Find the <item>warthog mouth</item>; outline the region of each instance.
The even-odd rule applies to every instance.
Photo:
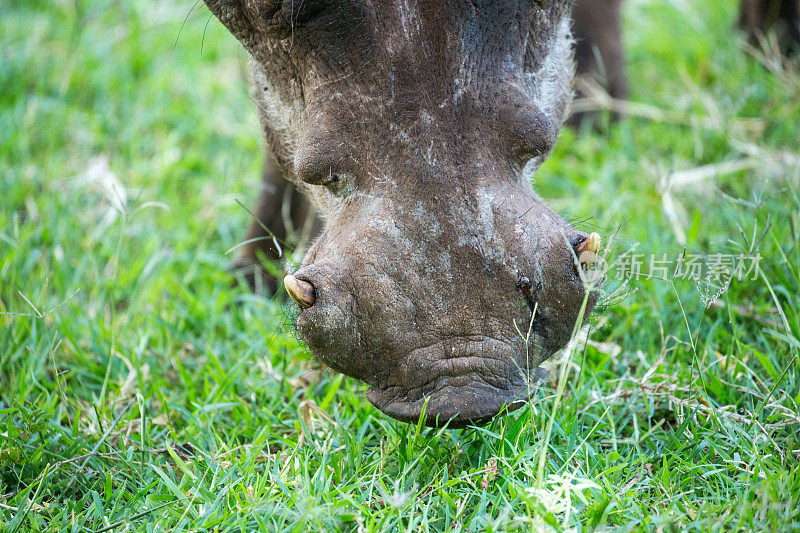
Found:
[[[425,410],[425,425],[458,427],[487,421],[505,409],[510,412],[524,405],[537,390],[547,373],[539,367],[532,368],[525,360],[535,361],[532,345],[526,354],[524,340],[520,339],[522,346],[488,337],[475,336],[446,339],[414,350],[399,364],[384,375],[379,375],[367,392],[367,398],[380,410],[392,417],[405,422],[417,422]]]
[[[457,427],[484,422],[501,413],[513,411],[529,401],[548,374],[538,365],[567,344],[575,329],[599,300],[601,279],[589,283],[578,272],[586,272],[599,252],[600,236],[580,234],[571,242],[553,239],[559,246],[544,264],[550,269],[538,272],[534,281],[518,270],[500,269],[486,274],[486,279],[503,281],[483,287],[479,283],[465,290],[447,291],[449,275],[433,272],[428,279],[408,270],[388,273],[369,269],[374,263],[364,262],[357,277],[348,266],[336,268],[329,261],[313,262],[283,279],[288,295],[301,307],[296,328],[317,359],[332,369],[370,385],[365,395],[379,410],[396,419],[413,424],[422,418],[425,425]],[[413,299],[404,291],[422,286]]]

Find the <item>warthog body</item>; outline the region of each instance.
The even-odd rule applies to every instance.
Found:
[[[400,420],[416,421],[425,407],[426,423],[456,425],[483,420],[526,402],[541,376],[540,363],[567,343],[577,323],[591,311],[599,297],[581,274],[599,248],[598,236],[582,234],[548,208],[530,187],[531,174],[551,151],[571,97],[572,59],[569,12],[572,3],[566,0],[326,0],[206,0],[206,4],[246,48],[252,59],[253,94],[271,156],[265,171],[266,185],[257,214],[281,238],[301,226],[302,205],[294,199],[294,215],[280,209],[294,193],[279,184],[284,177],[322,212],[326,224],[297,271],[285,279],[286,288],[302,309],[296,326],[315,356],[333,369],[370,384],[367,396],[380,410]],[[256,261],[255,243],[243,253],[240,266]],[[258,226],[252,226],[249,238],[264,236]]]

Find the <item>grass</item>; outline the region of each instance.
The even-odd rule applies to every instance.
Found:
[[[228,249],[240,242],[248,216],[236,201],[252,205],[259,181],[260,135],[245,83],[246,55],[202,6],[137,0],[111,2],[11,0],[0,6],[0,454],[0,523],[5,531],[325,530],[690,529],[800,529],[800,339],[800,148],[800,77],[796,63],[780,63],[766,47],[748,50],[734,30],[736,3],[628,2],[626,36],[635,105],[614,125],[605,113],[597,131],[563,132],[555,152],[535,178],[538,192],[583,228],[614,236],[608,261],[630,252],[674,259],[683,254],[760,254],[759,275],[732,281],[725,291],[703,279],[609,278],[607,292],[621,294],[593,316],[589,343],[577,344],[557,389],[542,391],[531,406],[482,427],[437,431],[391,421],[367,404],[361,383],[332,374],[307,387],[299,379],[313,363],[291,332],[285,306],[231,286]]]

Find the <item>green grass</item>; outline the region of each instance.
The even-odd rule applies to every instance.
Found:
[[[292,334],[288,306],[232,287],[226,251],[241,240],[248,215],[236,202],[254,203],[261,157],[259,128],[247,94],[245,53],[199,5],[179,30],[193,2],[10,0],[0,6],[0,350],[0,529],[9,531],[80,530],[463,530],[639,528],[698,529],[800,529],[800,340],[800,78],[796,64],[779,65],[769,53],[743,50],[743,38],[732,29],[736,3],[629,2],[625,16],[634,101],[649,105],[613,125],[605,117],[597,131],[563,132],[555,152],[536,177],[537,190],[561,213],[613,239],[608,261],[633,247],[641,254],[740,254],[758,245],[762,268],[756,279],[734,280],[713,306],[704,305],[716,288],[678,277],[671,282],[637,275],[625,283],[611,276],[606,289],[628,291],[592,317],[591,343],[577,347],[559,389],[542,391],[533,405],[478,429],[432,430],[392,421],[367,404],[361,383],[330,374],[308,389],[297,381],[314,363]],[[699,182],[694,168],[743,161],[741,170],[714,174]],[[679,188],[667,178],[683,171],[690,184]]]

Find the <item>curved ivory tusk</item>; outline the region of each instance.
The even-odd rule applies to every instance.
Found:
[[[597,254],[599,250],[601,242],[601,238],[599,234],[593,231],[586,239],[576,246],[576,253],[580,254],[585,251],[589,251],[593,253]]]
[[[588,270],[594,262],[599,251],[601,242],[601,238],[599,234],[594,232],[589,235],[589,237],[576,246],[576,253],[581,266],[584,270]]]
[[[284,285],[290,297],[303,309],[309,308],[314,305],[316,299],[314,286],[309,282],[299,279],[292,275],[286,275],[284,279]]]

